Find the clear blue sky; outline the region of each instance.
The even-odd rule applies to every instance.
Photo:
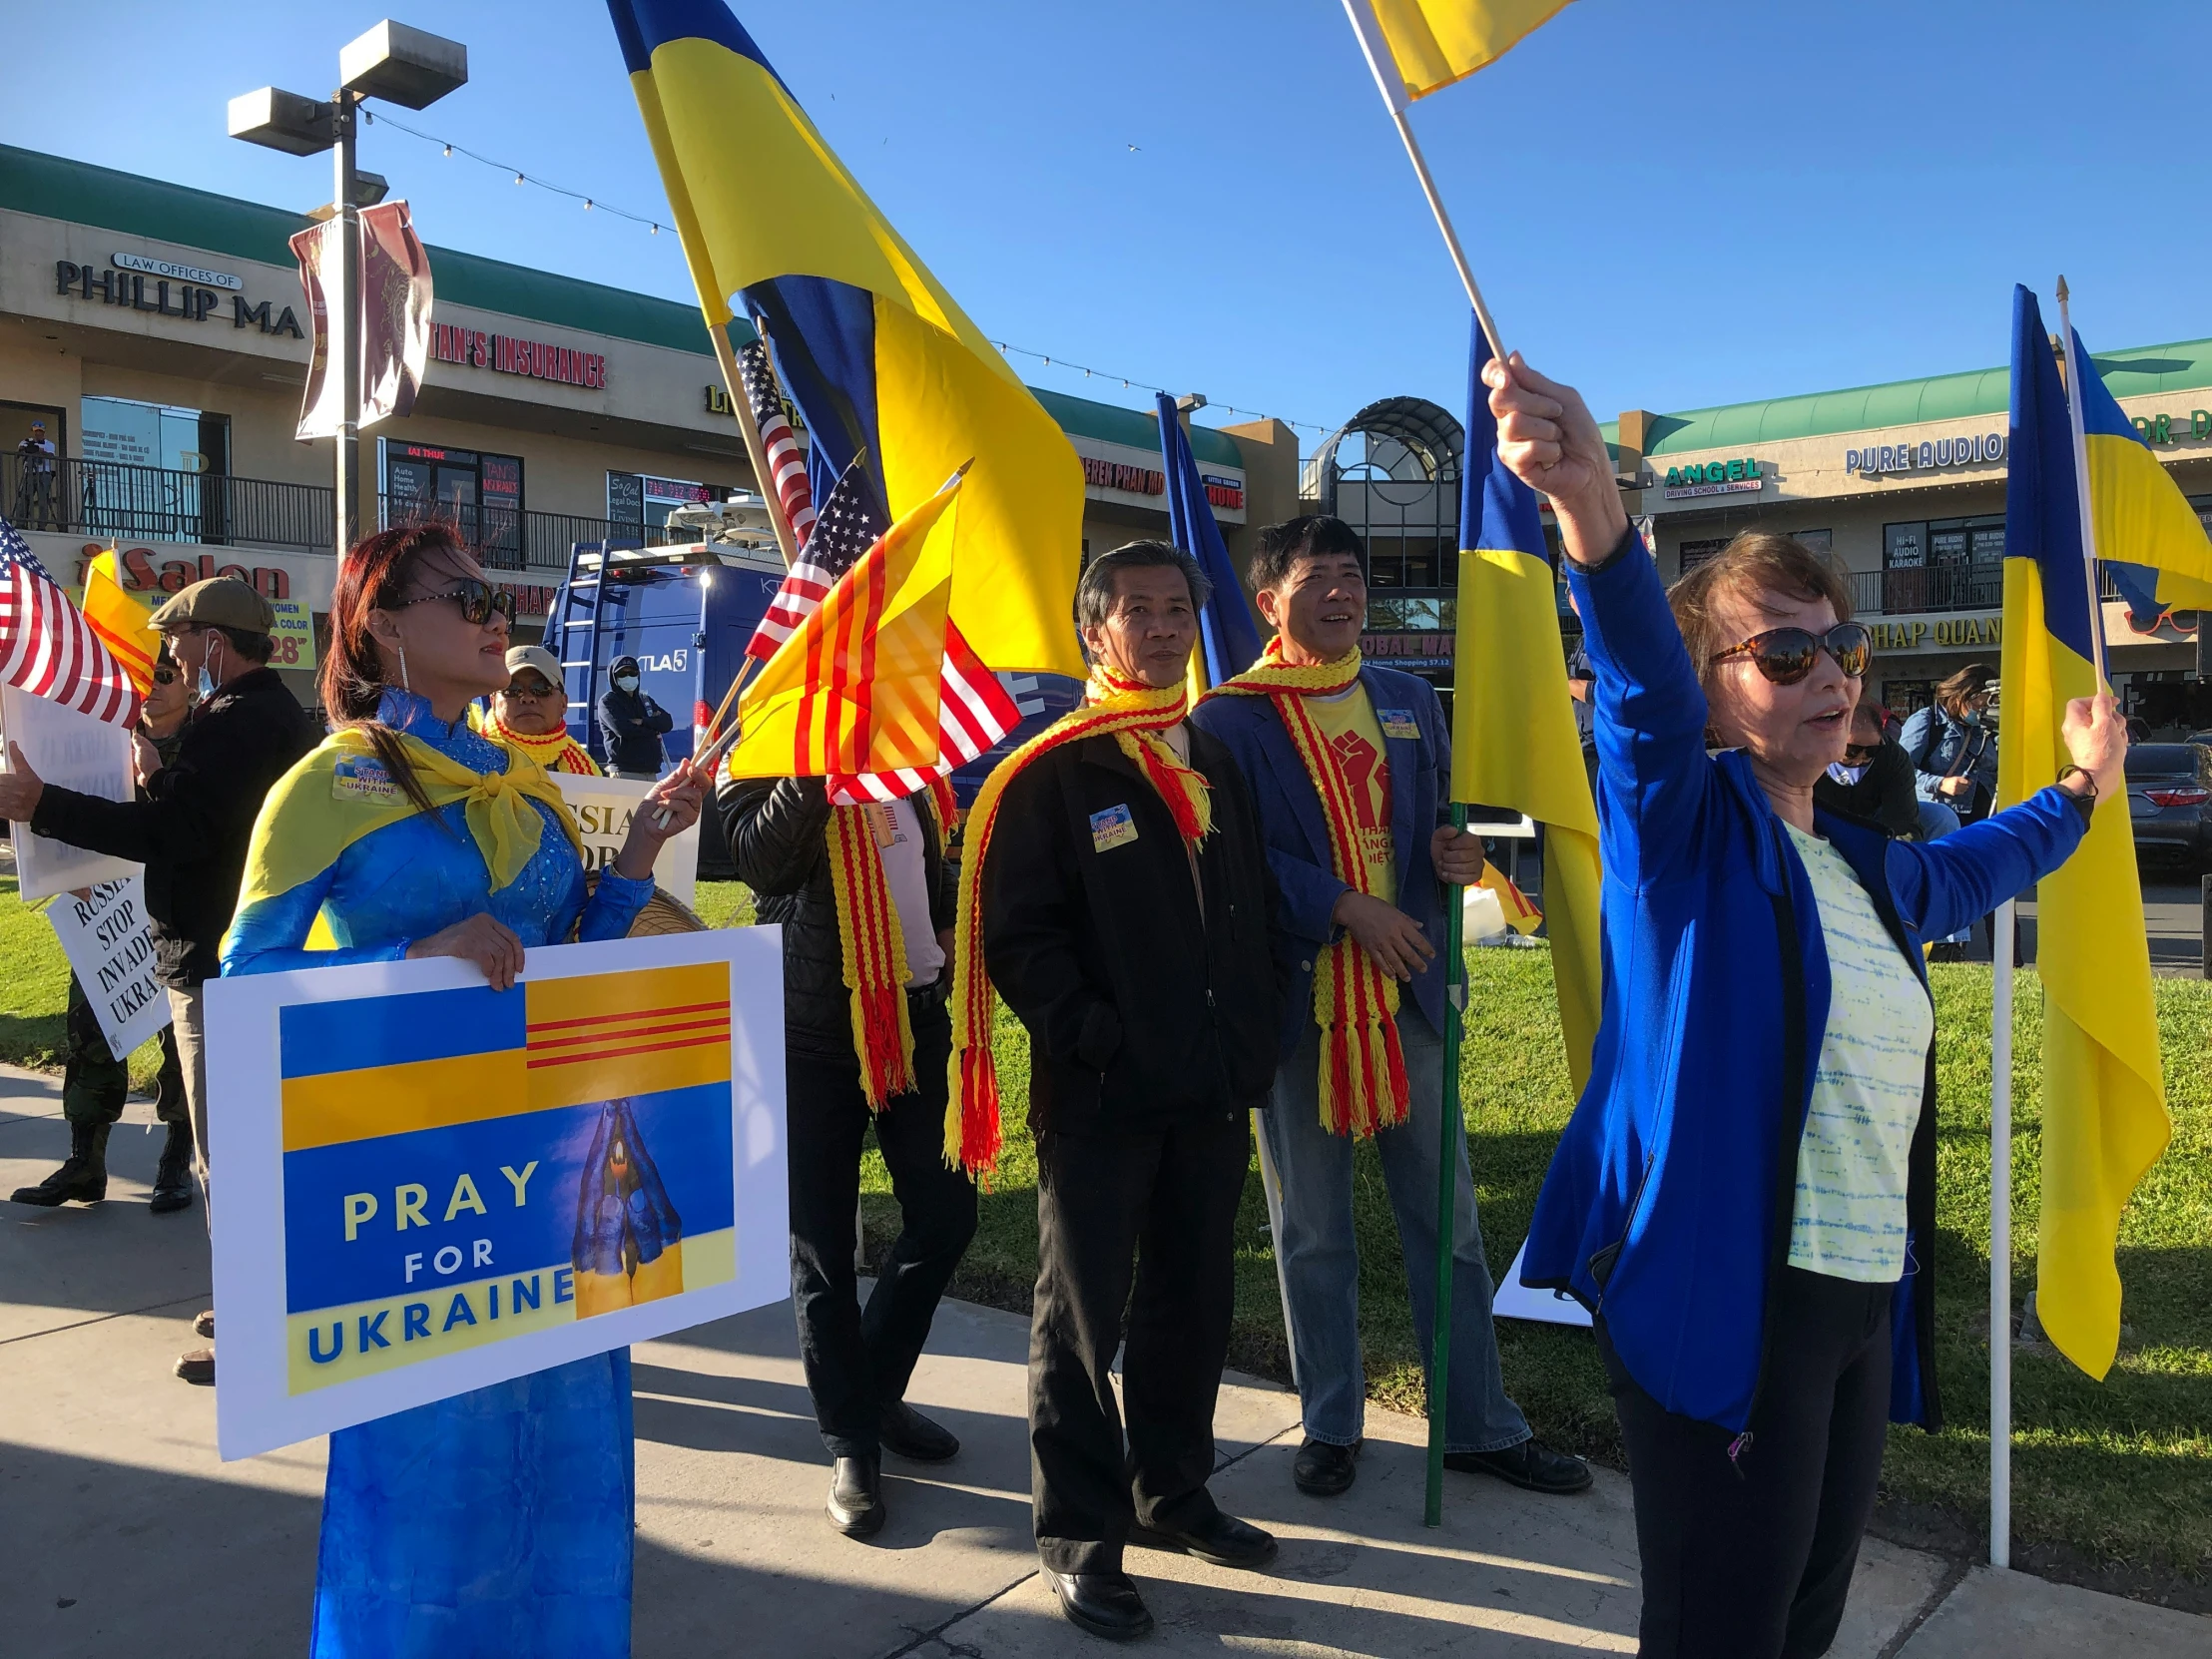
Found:
[[[2176,3],[2094,7],[1980,0],[1912,8],[1716,0],[1578,0],[1501,63],[1412,113],[1509,343],[1585,390],[1601,417],[1628,405],[1667,410],[1984,366],[2003,359],[2010,282],[2070,277],[2083,336],[2099,349],[2212,335],[2212,229],[2196,103],[2212,44],[2212,12]],[[1407,391],[1461,404],[1467,328],[1463,299],[1337,0],[810,0],[740,3],[739,14],[865,187],[990,336],[1256,411],[1332,425],[1374,397]],[[300,210],[328,198],[329,164],[258,151],[223,136],[226,98],[269,82],[319,96],[334,82],[337,47],[386,13],[379,4],[230,0],[209,13],[143,0],[41,5],[13,26],[0,140]],[[666,206],[603,8],[583,0],[456,0],[394,15],[468,43],[473,82],[409,123],[648,216]],[[429,242],[688,300],[694,296],[674,239],[549,196],[387,129],[370,131],[362,165],[388,175]],[[1118,385],[1016,358],[1033,383],[1142,405]]]

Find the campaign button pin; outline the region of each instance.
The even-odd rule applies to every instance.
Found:
[[[1091,815],[1089,820],[1095,851],[1101,852],[1132,842],[1139,837],[1128,804],[1120,804]]]
[[[1417,740],[1420,734],[1411,710],[1403,709],[1382,709],[1377,711],[1379,721],[1385,739],[1408,740]]]

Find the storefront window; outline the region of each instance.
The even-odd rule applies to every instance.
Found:
[[[1970,609],[2002,603],[2003,520],[2000,515],[1885,525],[1884,537],[1883,610],[1890,614]]]
[[[85,462],[76,481],[78,518],[88,534],[195,541],[222,541],[223,492],[203,484],[203,476],[229,473],[229,416],[220,412],[105,396],[81,398],[79,448]]]
[[[1696,540],[1686,540],[1680,544],[1679,575],[1686,575],[1702,564],[1717,556],[1732,538],[1728,537],[1719,537]]]
[[[380,438],[384,523],[391,524],[414,518],[437,517],[453,523],[486,565],[518,569],[522,564],[523,461],[518,457]]]
[[[1884,682],[1882,694],[1884,705],[1903,720],[1934,703],[1935,681],[1927,679],[1889,679]]]
[[[727,500],[738,492],[730,486],[609,470],[607,474],[607,517],[612,523],[665,527],[672,512],[678,508]]]

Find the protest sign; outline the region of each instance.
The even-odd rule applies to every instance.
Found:
[[[126,879],[95,884],[80,898],[74,892],[58,896],[45,911],[116,1059],[121,1060],[172,1022],[168,1000],[155,975],[154,949],[146,919],[143,875],[136,874]]]
[[[638,805],[654,786],[645,782],[557,773],[551,775],[578,821],[586,869],[602,869],[619,854]],[[689,907],[695,901],[699,832],[697,822],[663,843],[653,869],[656,884]]]
[[[531,949],[515,988],[495,993],[473,965],[442,957],[211,980],[206,1005],[213,1148],[232,1192],[214,1236],[215,1299],[223,1324],[223,1375],[217,1402],[220,1455],[237,1458],[777,1301],[789,1294],[781,929],[754,927]]]
[[[8,685],[0,690],[0,730],[9,744],[19,747],[31,769],[45,784],[112,801],[130,801],[135,794],[129,731]],[[27,902],[77,888],[126,878],[139,872],[140,865],[33,833],[25,824],[11,825],[20,898]]]

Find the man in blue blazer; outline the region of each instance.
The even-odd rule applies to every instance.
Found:
[[[1450,754],[1438,697],[1420,678],[1362,662],[1358,647],[1368,603],[1360,538],[1338,518],[1310,514],[1261,531],[1250,572],[1261,612],[1279,636],[1249,678],[1267,694],[1216,693],[1192,718],[1230,750],[1248,782],[1281,893],[1277,944],[1294,966],[1271,1110],[1260,1115],[1282,1186],[1281,1252],[1305,1434],[1293,1478],[1309,1494],[1337,1495],[1353,1484],[1364,1422],[1365,1377],[1357,1324],[1358,1262],[1353,1213],[1354,1140],[1323,1081],[1325,1035],[1314,989],[1317,960],[1343,985],[1356,949],[1400,986],[1394,1025],[1409,1094],[1406,1120],[1374,1134],[1399,1232],[1414,1323],[1423,1359],[1432,1352],[1444,1025],[1443,905],[1483,870],[1480,839],[1443,822]],[[1454,1127],[1457,1195],[1445,1466],[1495,1475],[1530,1490],[1572,1493],[1590,1485],[1588,1466],[1539,1443],[1502,1384],[1491,1317],[1492,1283],[1483,1254],[1462,1128]],[[1323,806],[1324,787],[1339,801],[1337,834]],[[1355,840],[1363,868],[1346,870]]]

